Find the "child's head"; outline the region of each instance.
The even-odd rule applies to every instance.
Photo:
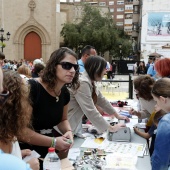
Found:
[[[157,126],[161,117],[165,115],[167,113],[165,111],[158,109],[160,110],[156,112],[153,119],[153,124]],[[156,106],[156,105],[155,104],[155,106]]]
[[[154,100],[156,101],[160,108],[166,112],[170,112],[170,78],[162,78],[158,80],[157,80],[152,89],[152,95]]]
[[[9,93],[8,96],[1,106],[0,109],[0,141],[4,143],[8,142],[13,140],[14,136],[19,137],[23,136],[24,128],[31,124],[30,123],[30,122],[32,110],[29,99],[29,88],[23,81],[23,80],[17,72],[10,70],[4,70],[3,75],[3,89]]]

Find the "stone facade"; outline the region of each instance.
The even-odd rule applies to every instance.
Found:
[[[6,46],[3,51],[7,59],[15,60],[24,59],[24,40],[27,34],[31,32],[38,34],[41,40],[42,50],[42,57],[46,62],[53,51],[59,47],[60,35],[60,12],[57,10],[60,4],[59,0],[4,0],[0,0],[0,20],[1,28],[5,29],[5,34],[9,31],[11,35],[9,41],[5,41]]]

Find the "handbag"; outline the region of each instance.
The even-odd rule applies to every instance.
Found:
[[[113,132],[107,131],[107,137],[109,141],[122,142],[130,142],[131,140],[131,131],[129,127],[125,127],[120,129],[116,132]]]

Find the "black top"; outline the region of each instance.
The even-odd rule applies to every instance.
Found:
[[[145,67],[143,68],[139,66],[137,69],[137,73],[138,75],[141,74],[146,74],[147,72]]]
[[[56,98],[50,95],[39,82],[33,79],[31,79],[30,78],[29,83],[31,87],[30,92],[30,96],[32,101],[33,111],[33,117],[32,124],[35,131],[45,129],[52,129],[53,127],[54,126],[60,123],[62,118],[63,113],[63,109],[65,105],[67,105],[70,100],[70,95],[68,90],[65,86],[61,89],[61,93],[59,97],[59,101],[57,102],[56,103]]]

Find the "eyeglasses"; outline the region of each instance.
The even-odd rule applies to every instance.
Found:
[[[79,65],[77,64],[73,64],[69,62],[60,62],[62,63],[56,63],[60,65],[61,65],[63,69],[68,70],[69,70],[73,67],[75,71],[78,71],[79,67]]]
[[[4,92],[0,93],[0,104],[3,104],[5,102],[9,95],[9,91],[2,91]]]

